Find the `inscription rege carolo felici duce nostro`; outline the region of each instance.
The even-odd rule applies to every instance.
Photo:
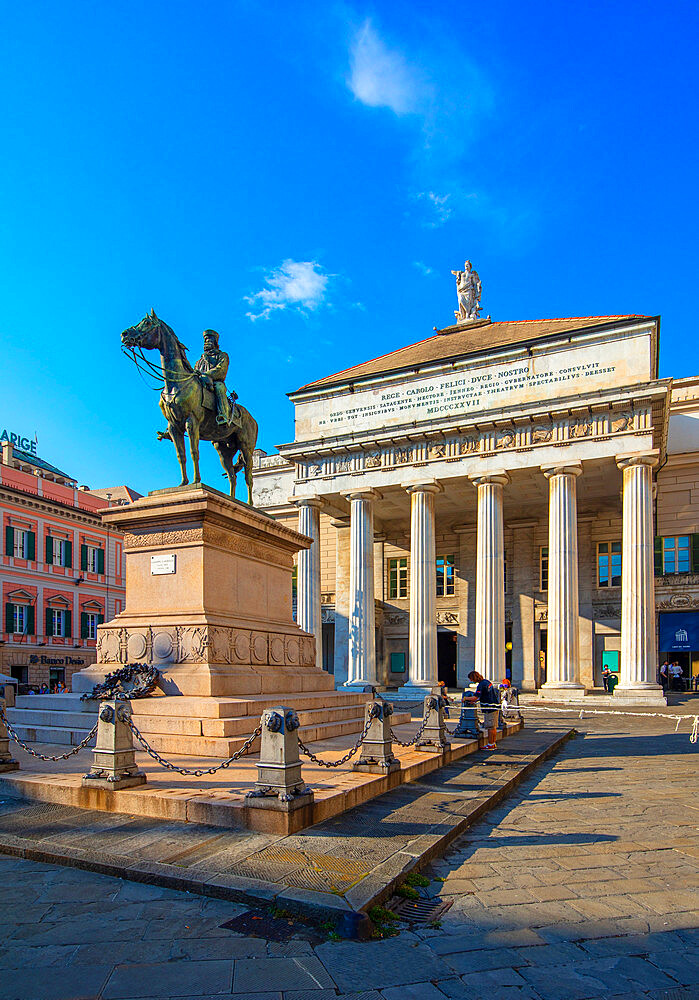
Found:
[[[333,428],[346,423],[382,423],[388,418],[409,419],[417,414],[426,419],[503,404],[521,395],[526,398],[540,390],[555,394],[557,384],[593,380],[597,377],[613,375],[617,367],[598,360],[591,360],[574,363],[562,363],[554,369],[535,370],[532,362],[520,362],[508,367],[483,369],[467,373],[433,378],[428,381],[357,393],[352,397],[352,405],[336,406],[317,420],[318,428]]]

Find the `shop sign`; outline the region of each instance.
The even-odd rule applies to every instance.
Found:
[[[699,613],[693,612],[683,613],[664,613],[659,615],[659,648],[662,652],[699,650]]]
[[[59,657],[51,657],[44,655],[29,655],[29,665],[69,666],[84,666],[86,661],[82,658],[70,657],[71,656]]]
[[[37,442],[36,437],[33,439],[15,432],[4,429],[0,433],[0,441],[6,441],[15,445],[20,449],[33,455],[37,455]]]

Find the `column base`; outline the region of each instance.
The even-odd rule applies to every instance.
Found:
[[[548,683],[542,685],[538,692],[538,697],[543,700],[560,701],[577,701],[585,697],[586,692],[586,688],[581,684],[573,682],[565,682],[560,684]]]
[[[406,684],[402,686],[395,692],[391,692],[390,697],[391,702],[423,702],[426,695],[439,694],[438,685],[432,686],[414,686]]]
[[[623,686],[619,683],[613,690],[613,700],[615,704],[647,706],[667,706],[667,696],[660,685],[650,683],[643,685],[633,685]]]
[[[378,692],[385,691],[386,689],[384,685],[382,685],[376,681],[365,679],[359,679],[357,680],[348,680],[339,685],[339,688],[349,688],[360,691],[366,687],[373,687]]]

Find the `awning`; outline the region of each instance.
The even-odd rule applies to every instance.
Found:
[[[659,651],[686,651],[699,650],[699,612],[685,612],[681,613],[660,613],[659,618]]]

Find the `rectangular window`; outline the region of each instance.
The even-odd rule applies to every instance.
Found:
[[[61,609],[51,609],[51,627],[52,625],[51,635],[61,637],[65,635],[65,612]]]
[[[101,548],[90,546],[86,546],[87,550],[87,571],[96,574],[104,574],[104,550]]]
[[[455,586],[454,582],[455,578],[454,559],[454,555],[436,556],[436,597],[454,596],[455,591]]]
[[[53,565],[64,566],[65,564],[66,544],[65,540],[53,537],[51,540],[52,545]]]
[[[86,638],[91,639],[96,639],[97,637],[98,614],[94,613],[86,613],[86,631],[87,633]]]
[[[407,598],[408,594],[408,562],[407,558],[388,559],[388,572],[389,580],[388,585],[389,599]]]
[[[663,574],[689,573],[691,566],[691,541],[690,536],[663,537],[662,560],[663,558]]]
[[[14,613],[13,620],[14,629],[13,630],[15,634],[23,634],[27,632],[28,613],[28,608],[23,605],[14,605],[13,608]]]
[[[29,532],[24,530],[15,528],[14,531],[14,558],[27,559],[28,557],[28,540]]]
[[[540,591],[547,591],[548,587],[548,546],[542,546],[540,549]]]
[[[597,546],[597,586],[601,588],[621,586],[621,567],[622,561],[621,542],[600,542]]]

